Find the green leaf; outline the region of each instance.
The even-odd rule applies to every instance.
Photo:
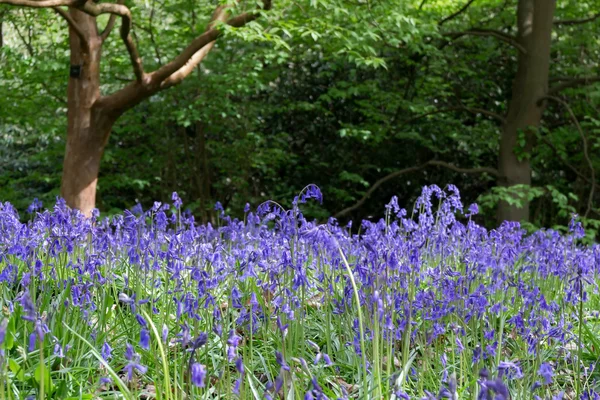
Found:
[[[8,350],[12,349],[14,345],[15,320],[15,318],[9,318],[4,345],[5,349]]]
[[[34,377],[37,384],[41,386],[42,380],[43,378],[44,390],[47,393],[52,393],[53,389],[53,382],[50,373],[50,368],[43,364],[39,364],[37,368],[35,369],[34,373]]]
[[[84,343],[87,345],[91,352],[94,356],[106,369],[115,383],[119,388],[122,393],[126,399],[133,399],[133,397],[127,386],[110,366],[92,344],[65,323],[63,322],[64,327],[67,329]]]
[[[9,368],[20,382],[25,380],[25,373],[24,369],[13,359],[11,358],[8,360]]]

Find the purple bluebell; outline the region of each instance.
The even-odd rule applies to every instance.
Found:
[[[7,331],[8,322],[8,318],[4,318],[0,323],[0,345],[1,347],[4,342],[6,337]]]
[[[277,351],[275,353],[276,358],[276,362],[280,365],[283,370],[289,371],[290,369],[289,365],[286,362],[281,352]]]
[[[549,363],[542,363],[539,368],[538,371],[538,375],[540,375],[544,380],[545,384],[549,384],[552,383],[552,378],[554,374],[553,369]]]
[[[201,387],[201,388],[205,386],[206,371],[206,367],[203,365],[199,363],[193,363],[191,367],[191,378],[192,384],[196,386],[197,387]]]
[[[140,341],[139,343],[141,348],[147,350],[149,349],[150,337],[148,329],[142,328],[140,332]]]
[[[112,359],[112,348],[109,344],[109,343],[105,341],[102,346],[101,351],[101,355],[105,361],[108,361],[111,357]]]

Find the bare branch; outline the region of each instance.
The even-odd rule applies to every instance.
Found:
[[[82,45],[86,46],[85,45],[86,41],[86,36],[84,32],[81,28],[68,12],[58,7],[53,7],[54,11],[66,20],[70,28],[72,28],[76,35],[80,38]]]
[[[468,174],[475,174],[486,173],[494,176],[499,178],[500,175],[497,169],[490,167],[463,168],[454,165],[443,161],[431,160],[424,165],[428,166],[430,165],[434,166],[438,166],[455,171],[456,172]]]
[[[149,18],[149,31],[150,39],[153,45],[155,52],[156,57],[159,64],[160,65],[162,65],[162,58],[160,53],[159,48],[156,42],[154,35],[153,21],[155,13],[155,4],[156,0],[153,0],[152,5],[152,6]]]
[[[130,33],[132,22],[130,9],[122,4],[110,3],[95,3],[90,1],[74,0],[0,0],[0,4],[6,4],[18,6],[38,8],[53,8],[63,6],[68,6],[76,8],[90,15],[95,16],[103,14],[111,14],[120,16],[122,20],[121,31],[121,36],[129,53],[134,72],[138,81],[142,83],[144,76],[142,62]]]
[[[600,18],[600,12],[598,13],[593,15],[587,18],[570,20],[559,20],[553,21],[554,25],[560,25],[569,26],[583,24],[594,21],[595,20],[599,18]]]
[[[581,137],[583,145],[583,151],[584,157],[587,163],[590,170],[590,176],[591,186],[589,195],[588,199],[587,208],[584,216],[586,219],[588,215],[593,206],[593,201],[595,190],[596,183],[595,174],[595,170],[591,159],[589,155],[587,138],[583,132],[581,126],[572,109],[566,101],[558,97],[547,95],[540,100],[544,100],[546,99],[554,101],[560,104],[566,108],[569,114]]]
[[[200,62],[206,55],[202,49],[209,44],[217,39],[222,33],[215,26],[194,39],[183,51],[170,62],[157,70],[146,75],[144,82],[133,82],[121,89],[107,96],[104,96],[97,100],[96,105],[101,108],[105,108],[114,114],[119,115],[158,91],[165,89],[173,85],[185,77],[185,74],[178,75],[177,73],[189,63]],[[234,27],[240,27],[260,16],[258,12],[245,13],[233,18],[228,19],[225,23]],[[264,0],[264,10],[270,9],[271,5],[271,0]],[[168,82],[164,83],[166,79],[170,79]]]
[[[75,6],[78,2],[78,0],[42,0],[38,1],[34,0],[0,0],[0,4],[5,4],[17,6],[36,8],[50,8],[62,6]]]
[[[576,168],[566,159],[562,156],[554,144],[545,136],[540,136],[541,140],[551,149],[557,158],[579,177],[587,183],[591,185],[591,180],[587,176],[582,173]]]
[[[193,62],[197,60],[199,63],[206,54],[200,54],[196,55],[201,49],[210,43],[215,41],[222,33],[217,29],[212,27],[196,38],[177,56],[170,62],[151,74],[151,78],[152,85],[157,84],[159,85],[173,74],[183,68],[194,58]],[[252,13],[245,13],[227,20],[225,24],[235,27],[240,27],[258,18],[259,14],[254,12]],[[265,0],[263,9],[267,10],[271,8],[271,0]],[[213,16],[221,14],[218,8]],[[191,72],[193,66],[187,73]],[[167,84],[166,87],[172,86]],[[224,8],[222,11],[226,11]]]
[[[580,86],[591,84],[600,81],[600,76],[593,76],[589,77],[578,78],[566,79],[559,79],[564,82],[548,90],[548,95],[553,95],[565,89]]]
[[[479,108],[472,108],[461,105],[459,106],[453,106],[439,109],[415,116],[402,123],[401,127],[409,124],[415,121],[430,115],[455,111],[466,111],[475,115],[479,114],[488,116],[493,118],[497,120],[504,125],[505,121],[505,118],[501,116],[501,115],[491,111]]]
[[[35,57],[35,53],[32,45],[29,39],[25,38],[21,32],[17,24],[13,22],[13,25],[18,36],[23,43],[26,49],[28,54],[33,58]],[[40,84],[50,96],[62,104],[66,104],[67,102],[66,100],[52,91],[48,86],[45,80],[41,80]]]
[[[201,48],[179,69],[161,82],[161,88],[167,88],[175,85],[181,82],[185,77],[189,75],[196,66],[199,65],[206,56],[212,49],[217,41],[212,41]],[[215,11],[206,29],[205,33],[214,29],[216,23],[225,21],[227,16],[227,7],[223,6],[219,6]]]
[[[474,114],[480,114],[488,116],[493,118],[497,120],[503,124],[506,122],[505,118],[501,116],[501,115],[491,111],[485,109],[479,108],[461,106],[461,109]]]
[[[361,207],[372,194],[382,185],[390,180],[391,180],[405,174],[418,171],[429,166],[440,166],[458,172],[472,174],[487,173],[497,177],[500,175],[495,168],[485,167],[464,169],[443,161],[431,160],[419,166],[405,168],[401,170],[393,172],[378,180],[372,185],[362,198],[353,205],[342,210],[334,215],[338,218],[348,214],[353,211]]]
[[[470,5],[476,1],[477,0],[470,0],[458,10],[452,14],[444,18],[440,21],[438,23],[439,27],[440,26],[456,17],[467,10]]]
[[[88,1],[78,8],[91,15],[96,16],[103,14],[111,14],[120,16],[122,20],[120,34],[123,41],[129,54],[135,76],[138,82],[143,82],[145,74],[143,68],[142,61],[138,53],[137,48],[130,33],[132,22],[131,13],[128,7],[124,6],[123,4],[107,3],[94,3]],[[22,1],[20,0],[12,0],[15,1]]]
[[[452,41],[468,35],[475,36],[489,36],[494,37],[518,49],[521,53],[526,54],[527,52],[525,48],[520,44],[516,38],[508,34],[504,33],[500,31],[488,29],[471,29],[466,31],[452,32],[446,33],[442,36],[450,37]]]
[[[106,26],[102,32],[100,33],[100,37],[102,41],[106,40],[110,34],[116,22],[117,15],[115,14],[111,14],[108,21]],[[116,4],[124,4],[124,0],[118,0]]]

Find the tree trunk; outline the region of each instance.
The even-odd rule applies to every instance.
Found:
[[[70,28],[70,58],[71,64],[70,77],[68,85],[68,117],[67,140],[63,168],[61,191],[62,196],[70,207],[78,209],[87,216],[91,215],[92,210],[95,206],[97,181],[101,158],[113,124],[117,118],[96,105],[96,101],[100,96],[100,62],[102,41],[98,33],[95,17],[90,16],[82,12],[71,8],[69,12],[85,33],[85,39],[82,39]]]
[[[199,180],[198,184],[200,196],[200,206],[202,214],[202,218],[203,222],[209,222],[212,220],[211,211],[207,206],[210,201],[211,195],[210,191],[211,187],[206,140],[205,126],[202,122],[198,121],[196,123],[196,163],[199,174]]]
[[[517,72],[513,83],[512,94],[505,124],[501,134],[499,160],[500,186],[531,185],[531,167],[530,160],[527,154],[531,152],[535,143],[535,131],[539,126],[544,107],[539,101],[546,93],[548,84],[553,17],[555,9],[555,0],[519,0],[517,13],[518,33],[518,40],[527,53],[519,53]],[[507,202],[500,202],[497,215],[499,222],[506,220],[515,221],[529,221],[529,201],[525,200],[523,207],[518,207]],[[515,151],[519,143],[519,132],[523,132],[525,140],[524,146],[519,146],[525,154],[520,157]]]

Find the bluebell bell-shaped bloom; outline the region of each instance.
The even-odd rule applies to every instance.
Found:
[[[149,348],[150,338],[149,332],[147,329],[143,328],[140,332],[140,347],[146,350],[150,349]]]
[[[193,363],[191,367],[191,372],[190,370],[192,384],[196,386],[197,387],[204,387],[205,385],[205,380],[207,371],[205,366],[199,363]]]
[[[281,352],[277,351],[275,353],[276,358],[276,362],[280,365],[283,370],[289,371],[290,369],[289,365],[286,362]]]

